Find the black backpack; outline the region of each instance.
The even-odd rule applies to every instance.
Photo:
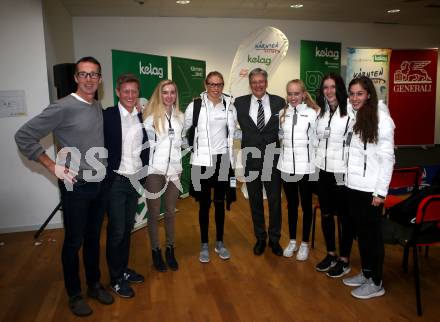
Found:
[[[202,101],[200,97],[193,99],[193,111],[192,124],[187,133],[188,143],[191,148],[194,146],[195,128],[197,127],[201,106]]]

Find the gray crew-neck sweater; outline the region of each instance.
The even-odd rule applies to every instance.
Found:
[[[102,107],[98,101],[88,104],[77,99],[73,95],[68,95],[45,108],[41,113],[30,120],[21,127],[15,134],[15,140],[19,149],[28,159],[37,161],[39,156],[45,151],[39,141],[52,132],[59,145],[60,148],[69,147],[74,147],[78,149],[81,154],[81,158],[79,167],[80,177],[82,177],[82,171],[87,170],[94,170],[94,167],[86,161],[85,157],[88,150],[94,147],[104,147]],[[95,155],[96,159],[100,161],[105,167],[107,164],[107,159],[99,158]]]

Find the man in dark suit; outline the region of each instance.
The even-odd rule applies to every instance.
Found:
[[[108,219],[106,252],[112,290],[118,295],[125,298],[132,298],[135,294],[129,283],[140,283],[144,281],[144,277],[128,267],[131,232],[133,228],[139,195],[129,178],[139,172],[148,162],[148,149],[141,148],[147,139],[145,130],[142,124],[142,114],[138,112],[136,106],[139,95],[140,83],[137,77],[132,74],[123,74],[118,77],[116,84],[116,91],[119,101],[117,105],[108,108],[103,112],[104,126],[104,144],[108,152],[108,162],[107,175],[104,186],[106,190]]]
[[[276,150],[279,146],[278,134],[279,130],[279,112],[286,104],[284,99],[275,95],[271,95],[266,92],[267,86],[267,71],[255,67],[249,74],[249,82],[252,94],[236,98],[234,105],[237,111],[237,118],[242,131],[242,149],[254,151],[253,155],[243,152],[243,161],[245,168],[246,183],[248,191],[255,236],[257,240],[253,250],[255,255],[262,255],[265,249],[267,236],[269,234],[269,246],[274,254],[281,256],[283,251],[279,243],[281,226],[281,184],[280,173],[277,168],[278,154]],[[267,193],[269,209],[269,226],[267,234],[265,224],[263,202],[263,184]]]

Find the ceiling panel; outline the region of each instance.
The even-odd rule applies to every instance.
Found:
[[[72,16],[115,16],[194,17],[250,18],[327,21],[384,23],[408,25],[421,25],[440,26],[440,0],[329,0],[325,1],[317,0],[221,0],[217,1],[211,0],[193,0],[187,5],[179,5],[173,0],[60,0]],[[292,3],[302,3],[304,8],[296,9],[289,8]],[[386,14],[387,10],[397,8],[401,10],[399,14]]]

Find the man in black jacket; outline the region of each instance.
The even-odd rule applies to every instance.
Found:
[[[142,115],[138,111],[136,106],[139,95],[140,83],[137,77],[132,74],[123,74],[118,77],[116,84],[116,91],[119,101],[117,105],[108,108],[103,112],[104,126],[104,143],[108,153],[108,162],[107,175],[104,185],[106,189],[108,219],[106,252],[111,282],[111,288],[118,295],[125,298],[132,298],[135,294],[129,283],[140,283],[144,281],[143,276],[128,268],[131,229],[133,228],[139,195],[135,188],[130,181],[130,177],[139,172],[148,161],[148,149],[143,149],[142,145],[147,141],[146,134],[142,124]]]
[[[279,243],[281,226],[281,184],[280,173],[277,168],[278,154],[276,150],[279,146],[278,132],[279,128],[279,112],[286,104],[284,99],[275,95],[271,95],[266,92],[267,86],[267,71],[255,67],[249,74],[249,82],[252,94],[239,97],[235,100],[238,121],[242,131],[242,139],[241,144],[243,151],[243,162],[245,169],[246,183],[249,195],[249,199],[255,235],[257,240],[253,250],[255,255],[262,255],[265,249],[267,235],[269,235],[269,245],[276,256],[281,256],[283,252]],[[263,202],[263,184],[267,193],[269,208],[269,226],[267,234],[265,224]]]

